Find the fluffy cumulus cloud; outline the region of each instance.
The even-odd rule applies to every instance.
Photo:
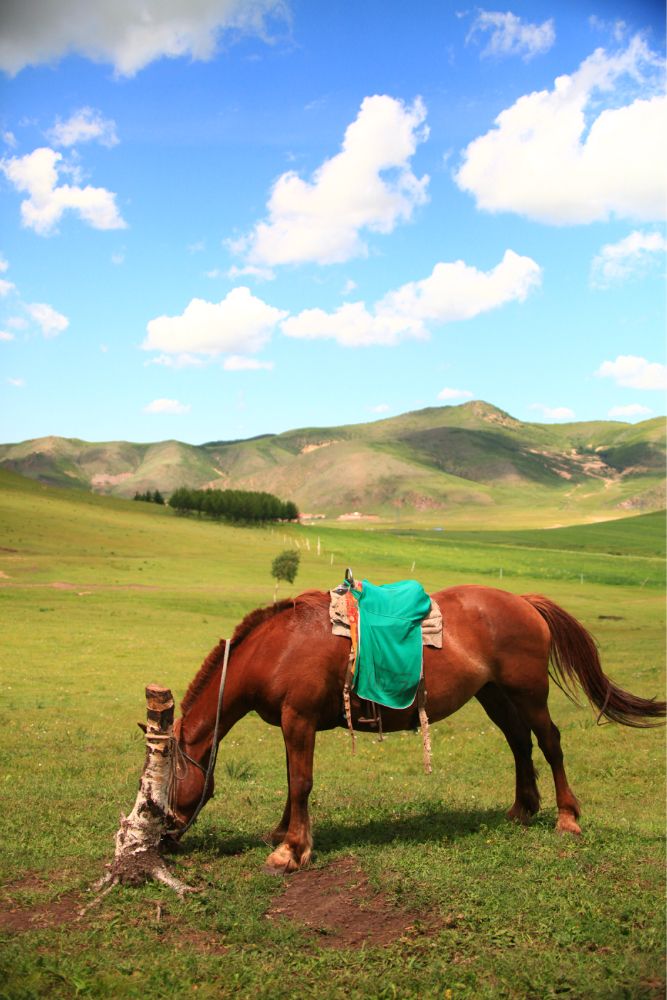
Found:
[[[550,224],[572,224],[606,220],[612,216],[649,221],[665,215],[665,163],[667,159],[667,131],[664,127],[666,100],[659,90],[663,64],[640,37],[635,37],[623,51],[612,54],[598,48],[574,73],[557,78],[553,89],[530,93],[522,97],[497,117],[494,128],[468,145],[455,178],[460,188],[473,194],[479,208],[493,212],[510,211]]]
[[[51,305],[44,303],[35,303],[26,305],[26,310],[32,319],[40,328],[45,338],[49,339],[58,335],[68,328],[69,324],[69,319],[65,316],[57,311]]]
[[[157,398],[144,407],[144,412],[152,414],[167,414],[178,415],[188,413],[191,408],[190,404],[185,404],[177,400],[165,398]]]
[[[552,407],[539,403],[529,405],[531,410],[539,411],[545,419],[552,420],[571,420],[575,418],[575,413],[571,408],[563,406],[557,407]]]
[[[436,326],[459,320],[465,320],[513,301],[524,301],[530,292],[541,283],[541,269],[535,261],[508,250],[499,264],[487,273],[460,261],[436,264],[430,276],[422,280],[408,283],[387,294],[369,310],[363,302],[345,303],[331,314],[321,309],[308,309],[282,322],[282,330],[288,336],[306,339],[330,338],[347,347],[376,345],[393,346],[405,339],[426,339],[430,325]]]
[[[469,32],[467,41],[475,40],[481,35],[489,35],[488,43],[482,51],[482,56],[493,56],[500,57],[518,55],[527,61],[537,55],[547,52],[553,45],[556,38],[553,19],[549,19],[541,24],[527,23],[511,12],[503,12],[480,10]]]
[[[657,263],[667,249],[667,241],[663,233],[656,231],[634,231],[616,243],[604,245],[593,261],[591,271],[591,283],[596,287],[604,288],[614,283],[623,281],[631,277],[641,275]]]
[[[469,390],[453,388],[454,387],[444,387],[438,394],[438,399],[444,401],[465,400],[474,398],[474,394]]]
[[[89,107],[84,107],[73,113],[66,121],[58,119],[53,127],[46,132],[47,136],[54,146],[69,147],[92,141],[96,141],[107,147],[112,147],[118,143],[115,122],[109,119],[105,119],[100,112]]]
[[[599,377],[612,378],[620,387],[642,390],[667,390],[667,366],[657,362],[650,362],[643,357],[630,355],[620,355],[613,361],[605,360],[594,374]]]
[[[87,185],[59,184],[59,173],[67,168],[60,153],[48,147],[41,147],[22,157],[14,157],[0,161],[0,167],[8,179],[18,191],[26,193],[28,197],[21,202],[21,216],[23,225],[42,235],[49,235],[55,231],[60,220],[65,212],[72,211],[93,228],[104,230],[124,228],[126,224],[119,213],[115,201],[115,194],[105,189]]]
[[[180,316],[161,316],[150,321],[147,326],[147,336],[142,345],[145,350],[156,350],[168,355],[205,355],[212,357],[225,353],[238,354],[245,356],[257,353],[267,344],[278,323],[287,316],[286,312],[269,305],[253,295],[247,287],[241,286],[232,290],[222,301],[215,303],[196,298],[191,301]]]
[[[74,52],[98,62],[110,63],[119,75],[131,76],[153,61],[162,57],[189,57],[196,60],[208,60],[215,54],[221,32],[230,31],[266,35],[268,16],[288,17],[285,0],[142,0],[141,4],[133,0],[43,0],[3,0],[3,31],[0,40],[0,69],[13,76],[26,66],[52,62]]]
[[[267,218],[257,224],[249,236],[232,244],[232,249],[245,255],[251,266],[270,267],[292,263],[315,262],[322,264],[341,262],[366,253],[367,248],[362,235],[365,231],[389,234],[398,222],[410,219],[416,206],[426,202],[428,175],[418,179],[409,166],[418,144],[429,134],[425,125],[426,109],[419,98],[411,106],[384,94],[364,98],[356,119],[348,126],[340,152],[320,165],[309,182],[292,170],[280,176],[273,187],[267,206]]]
[[[641,404],[629,404],[627,405],[621,405],[613,407],[609,410],[608,416],[614,418],[621,418],[644,417],[648,416],[653,410]]]

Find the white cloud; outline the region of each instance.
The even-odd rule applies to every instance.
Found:
[[[26,384],[25,379],[19,378],[8,377],[6,380],[8,384],[9,384],[16,388],[23,388]]]
[[[117,144],[118,140],[115,122],[110,119],[105,119],[99,111],[89,107],[83,107],[72,114],[68,120],[64,121],[58,119],[53,127],[45,134],[54,145],[62,147],[71,147],[85,142],[96,141],[109,148]]]
[[[1,257],[0,258],[0,273],[4,273],[8,270],[9,266],[9,262],[5,259]]]
[[[592,262],[591,275],[591,283],[596,287],[604,288],[611,284],[643,273],[655,263],[657,254],[664,253],[667,249],[667,241],[661,232],[633,231],[628,236],[613,244],[606,244]]]
[[[47,235],[54,231],[63,214],[68,210],[73,211],[94,228],[103,230],[125,228],[126,224],[119,214],[115,202],[115,194],[103,188],[63,184],[58,186],[58,173],[65,170],[61,154],[48,147],[41,147],[22,157],[15,157],[0,161],[0,167],[17,190],[28,193],[28,198],[21,202],[21,215],[23,224],[41,235]]]
[[[608,416],[614,418],[621,417],[646,416],[653,412],[651,409],[640,404],[617,405],[609,410]]]
[[[357,287],[357,283],[352,279],[348,279],[345,283],[341,291],[341,296],[346,297],[350,295]]]
[[[15,338],[14,334],[4,330],[0,330],[0,341],[5,341],[5,342],[14,340]]]
[[[377,345],[392,346],[407,338],[424,339],[428,338],[428,327],[468,319],[512,301],[524,301],[530,291],[541,283],[541,269],[535,261],[507,250],[501,262],[489,272],[483,272],[460,261],[436,264],[430,276],[420,281],[410,282],[387,294],[369,310],[363,302],[345,303],[331,314],[321,309],[308,309],[282,322],[282,330],[288,336],[306,339],[330,338],[347,347]]]
[[[594,14],[589,17],[588,21],[591,28],[602,33],[612,36],[616,42],[622,42],[628,34],[628,24],[621,19],[614,21],[606,20]]]
[[[474,394],[468,390],[445,387],[438,394],[438,400],[474,399]]]
[[[664,127],[666,100],[658,91],[661,62],[640,37],[634,37],[625,50],[611,55],[601,48],[593,52],[572,75],[558,76],[553,89],[525,94],[496,118],[495,127],[469,144],[455,178],[460,188],[473,194],[479,208],[492,212],[509,211],[552,224],[589,223],[615,216],[649,221],[664,216],[666,202],[664,164],[667,160],[667,131]]]
[[[219,34],[225,30],[256,34],[267,38],[267,18],[271,15],[288,18],[288,10],[284,0],[144,0],[140,4],[133,0],[63,0],[16,0],[3,6],[3,33],[0,39],[0,69],[13,76],[26,66],[53,62],[71,53],[77,53],[97,62],[111,63],[119,75],[131,76],[157,58],[188,56],[195,60],[209,60],[216,54]]]
[[[667,390],[667,366],[657,362],[649,362],[644,357],[629,355],[620,355],[613,361],[606,360],[594,374],[599,377],[608,377],[614,379],[619,386],[643,390]]]
[[[357,117],[346,130],[341,151],[316,169],[312,181],[304,180],[293,170],[281,175],[274,185],[267,206],[267,220],[259,222],[249,236],[229,244],[233,251],[245,254],[250,264],[270,267],[291,263],[316,262],[322,264],[341,262],[368,252],[361,232],[390,233],[399,221],[410,219],[416,206],[426,202],[429,177],[418,178],[410,169],[409,162],[419,144],[429,134],[425,125],[426,109],[419,98],[410,106],[385,94],[364,98]]]
[[[275,274],[270,268],[253,265],[247,265],[240,267],[233,265],[227,272],[227,277],[233,280],[244,276],[255,277],[261,280],[273,280]],[[219,276],[220,272],[216,269],[215,276]]]
[[[25,317],[19,316],[12,316],[7,319],[6,324],[13,329],[20,330],[26,329],[29,324]]]
[[[524,22],[511,12],[503,12],[480,10],[467,37],[467,42],[486,31],[491,33],[487,46],[482,52],[482,56],[505,56],[520,55],[527,61],[539,54],[547,52],[555,42],[555,32],[553,19],[548,20],[539,25]]]
[[[4,297],[14,290],[16,286],[12,282],[5,279],[0,279],[0,297]]]
[[[174,355],[161,354],[144,363],[147,365],[158,365],[173,369],[181,369],[187,367],[202,366],[206,363],[200,358],[190,353],[182,353]]]
[[[559,407],[550,407],[540,403],[530,404],[529,409],[540,411],[546,419],[555,420],[569,420],[574,419],[575,413],[572,409],[563,406]]]
[[[125,255],[123,251],[116,251],[111,256],[111,262],[116,266],[122,265],[125,261]]]
[[[270,306],[252,294],[247,287],[241,286],[234,289],[219,303],[213,303],[200,299],[193,299],[180,316],[162,316],[150,321],[147,326],[148,335],[141,347],[147,350],[157,350],[170,354],[188,353],[215,356],[222,353],[233,352],[252,354],[261,350],[269,340],[278,322],[287,316],[286,312]]]
[[[264,361],[239,355],[230,355],[224,362],[223,366],[224,370],[231,371],[273,370],[274,363],[270,361]]]
[[[18,143],[16,137],[13,132],[7,130],[2,133],[2,140],[8,147],[12,149],[16,148]]]
[[[383,403],[370,407],[369,406],[369,411],[376,414],[383,414],[389,412],[390,407],[387,403]]]
[[[57,311],[51,306],[45,303],[26,304],[26,310],[31,317],[39,326],[45,338],[49,339],[58,335],[66,329],[69,325],[69,319],[65,316]]]
[[[190,404],[184,404],[177,400],[162,398],[158,398],[149,403],[143,408],[145,413],[158,414],[183,414],[189,412],[191,408]]]

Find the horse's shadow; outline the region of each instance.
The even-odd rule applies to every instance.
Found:
[[[329,853],[345,848],[368,846],[385,846],[394,842],[421,844],[458,841],[482,831],[489,831],[510,825],[503,810],[495,809],[441,809],[426,808],[407,816],[398,818],[389,811],[384,815],[377,815],[364,822],[348,822],[332,819],[316,822],[315,831],[317,853]],[[257,848],[260,841],[269,844],[268,836],[239,835],[221,836],[210,829],[191,834],[181,848],[185,855],[201,849],[219,856],[238,855]],[[546,815],[538,815],[531,823],[536,826],[553,826],[553,819]]]

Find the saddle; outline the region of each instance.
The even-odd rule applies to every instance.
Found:
[[[439,608],[417,581],[409,580],[378,587],[365,580],[360,583],[354,580],[351,570],[347,568],[344,582],[330,592],[330,615],[333,634],[350,638],[351,646],[343,698],[344,712],[352,740],[353,753],[355,745],[350,702],[350,690],[367,703],[366,715],[358,720],[378,730],[378,736],[382,739],[382,708],[406,709],[417,700],[424,745],[424,767],[430,773],[430,745],[421,649],[423,645],[442,648],[442,616]]]

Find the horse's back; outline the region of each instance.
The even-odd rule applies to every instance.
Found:
[[[522,597],[502,589],[474,584],[453,586],[431,594],[443,614],[443,640],[453,629],[467,634],[474,645],[479,641],[492,639],[495,645],[509,640],[515,649],[517,640],[524,639],[532,646],[537,645],[541,651],[548,648],[550,640],[549,630],[542,616]]]

